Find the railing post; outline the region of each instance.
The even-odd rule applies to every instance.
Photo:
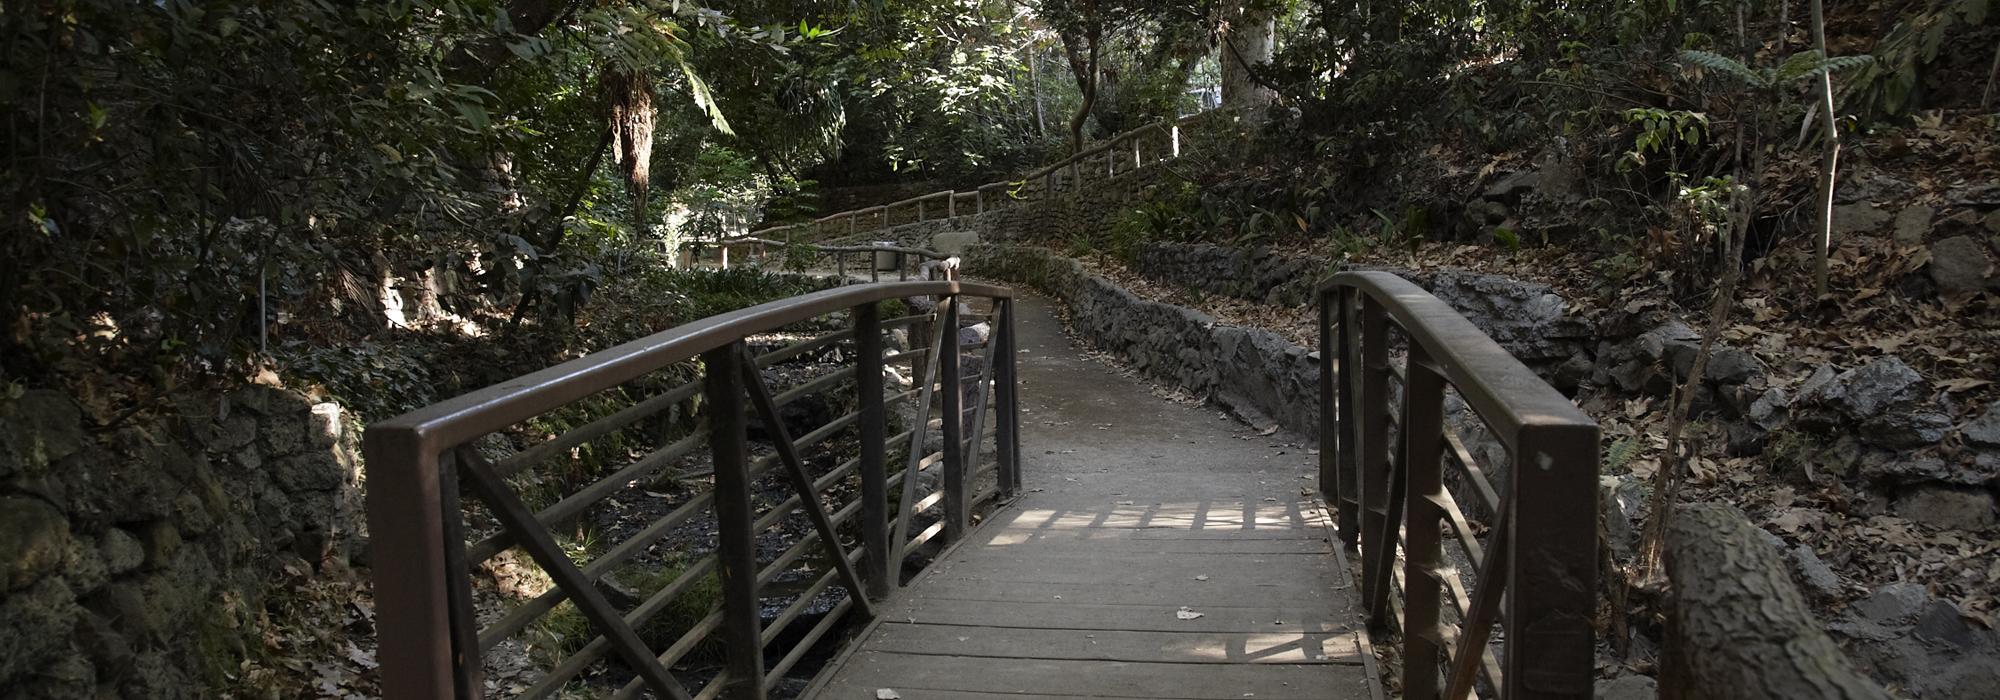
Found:
[[[960,350],[958,299],[956,295],[943,296],[941,302],[946,305],[941,316],[940,351],[938,355],[941,398],[941,425],[943,444],[944,534],[946,543],[957,542],[969,527],[967,467],[964,462],[963,439],[963,393]]]
[[[1403,394],[1405,423],[1398,432],[1403,444],[1405,492],[1407,496],[1404,543],[1405,556],[1403,621],[1404,657],[1403,697],[1428,699],[1437,697],[1443,636],[1440,626],[1440,583],[1443,573],[1440,526],[1444,513],[1440,504],[1445,496],[1440,472],[1443,423],[1443,397],[1446,384],[1422,347],[1412,343],[1408,353]]]
[[[1180,125],[1177,123],[1171,127],[1171,149],[1172,157],[1179,157],[1181,148],[1180,145]]]
[[[1593,627],[1597,566],[1596,518],[1598,513],[1596,479],[1600,431],[1596,425],[1533,425],[1521,428],[1509,481],[1511,544],[1507,552],[1506,646],[1504,675],[1509,698],[1589,698],[1592,692],[1593,664]]]
[[[858,425],[860,452],[858,466],[861,478],[861,540],[866,553],[864,576],[867,587],[866,595],[872,599],[883,600],[887,598],[893,585],[889,543],[887,474],[885,462],[886,412],[883,393],[884,367],[879,303],[869,303],[853,308],[856,353],[855,380],[860,399]]]
[[[997,299],[997,316],[994,326],[994,341],[999,343],[995,369],[998,413],[996,417],[996,456],[998,463],[998,488],[1003,498],[1012,498],[1021,486],[1019,431],[1018,377],[1017,371],[1014,299]]]
[[[983,186],[975,190],[974,194],[975,214],[984,214],[984,195],[985,189]]]
[[[954,218],[957,216],[956,209],[957,194],[955,190],[947,196],[947,218]]]
[[[725,697],[762,699],[764,666],[757,588],[757,543],[752,527],[755,516],[746,450],[747,434],[741,341],[702,354],[705,371],[705,396],[710,414],[714,477],[714,512],[718,537],[718,558],[724,634],[728,676]]]
[[[721,269],[728,269],[729,263],[729,247],[725,244],[719,244],[718,248],[720,252],[720,265]]]
[[[918,199],[916,202],[916,222],[920,223],[925,220],[925,199]]]
[[[856,218],[851,212],[845,217],[848,224],[848,236],[853,237],[857,232]]]
[[[369,526],[376,536],[370,540],[376,608],[388,616],[376,619],[380,642],[381,693],[388,700],[462,697],[453,687],[454,669],[442,521],[437,454],[421,448],[421,438],[413,432],[367,430],[363,443],[365,458],[375,474],[367,503]]]

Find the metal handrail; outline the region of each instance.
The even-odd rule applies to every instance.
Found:
[[[588,619],[599,638],[561,660],[527,695],[542,698],[606,654],[615,654],[638,676],[615,695],[630,698],[647,689],[662,697],[691,698],[666,668],[719,630],[728,653],[728,667],[699,694],[759,698],[802,653],[799,649],[768,667],[763,658],[764,643],[801,616],[795,603],[767,629],[760,629],[758,587],[820,547],[835,566],[812,585],[815,592],[837,583],[853,594],[800,638],[819,640],[849,610],[866,616],[899,585],[910,520],[935,507],[944,542],[963,538],[975,507],[1015,493],[1020,486],[1018,400],[1015,384],[1013,298],[1007,288],[954,281],[886,283],[835,288],[708,317],[371,425],[363,438],[370,472],[368,503],[383,692],[387,698],[477,697],[482,693],[482,652],[568,600]],[[539,514],[524,504],[506,475],[568,451],[535,447],[494,462],[470,445],[480,438],[581,400],[698,358],[704,371],[699,387],[707,415],[694,432],[570,493]],[[598,558],[578,566],[553,540],[548,527],[617,492],[616,486],[693,452],[702,439],[711,447],[714,489],[689,499]],[[511,546],[526,551],[557,585],[481,630],[471,600],[468,528],[460,501],[461,482],[504,530],[480,539],[477,559]],[[596,586],[611,569],[704,509],[713,513],[720,546],[637,607],[621,613]],[[634,630],[712,570],[719,576],[723,603],[665,650],[649,649]],[[854,344],[854,365],[779,394],[764,384],[760,366],[842,341]],[[795,396],[847,388],[857,393],[860,409],[795,439],[780,419],[780,407]],[[632,426],[696,395],[683,385],[546,440],[550,446],[577,445]],[[963,297],[988,298],[994,307],[992,334],[977,384],[961,382],[959,361],[973,347],[957,341]],[[851,326],[759,357],[750,353],[747,338],[840,311],[850,312]],[[755,535],[796,512],[804,512],[813,529],[776,560],[759,568]],[[848,428],[858,432],[859,455],[820,477],[808,475],[803,454]],[[914,322],[911,338],[931,338],[926,355],[892,357],[883,350],[885,329]],[[782,473],[793,497],[760,513],[751,496],[754,479]],[[889,398],[884,390],[885,364],[908,360],[924,386]],[[937,300],[931,315],[883,320],[880,303],[919,296]],[[888,437],[886,406],[921,394],[913,429]],[[827,487],[855,475],[860,479],[859,497],[830,513],[821,501]],[[945,449],[921,455],[933,394],[941,405]],[[776,454],[752,460],[747,454],[748,426],[753,414],[760,420]],[[942,491],[917,504],[915,473],[940,468]],[[907,440],[910,463],[898,473],[885,465],[888,448]],[[859,546],[845,546],[835,530],[858,514]],[[979,445],[994,437],[993,467],[982,468]],[[896,483],[903,484],[899,508],[887,495]],[[974,481],[990,473],[994,486],[975,490]],[[994,428],[984,431],[991,399]],[[961,435],[967,416],[978,429]]]
[[[1404,692],[1408,698],[1463,698],[1482,686],[1504,698],[1588,698],[1592,691],[1599,427],[1570,401],[1448,305],[1409,281],[1388,272],[1344,272],[1317,289],[1320,348],[1320,406],[1321,441],[1320,488],[1327,501],[1337,505],[1340,537],[1362,553],[1362,588],[1371,630],[1401,629]],[[1444,417],[1444,397],[1453,388],[1508,452],[1513,469],[1498,491]],[[1491,533],[1482,547],[1445,480],[1441,464],[1453,466],[1489,519]],[[1441,550],[1446,524],[1477,572],[1469,590]],[[1399,329],[1408,354],[1400,372],[1390,362],[1390,327]],[[1493,625],[1506,620],[1504,669],[1488,643]],[[1391,379],[1402,382],[1402,411],[1395,415],[1387,404]],[[1447,593],[1459,624],[1451,625],[1440,614]]]
[[[854,235],[864,231],[854,222],[861,217],[875,217],[874,227],[866,230],[873,231],[892,227],[890,214],[898,207],[917,205],[916,224],[928,220],[922,204],[941,197],[946,199],[946,218],[957,217],[959,198],[972,197],[975,214],[988,210],[987,193],[1004,190],[1019,192],[1040,181],[1044,192],[1057,192],[1060,180],[1074,189],[1090,176],[1080,166],[1088,159],[1103,157],[1106,177],[1114,177],[1119,173],[1117,156],[1129,150],[1133,154],[1132,165],[1125,173],[1146,163],[1140,148],[1141,138],[1156,134],[1167,141],[1159,162],[1180,156],[1182,146],[1181,129],[1218,116],[1237,113],[1236,109],[1214,109],[1142,126],[1110,137],[1095,145],[1017,178],[987,183],[966,191],[946,190],[916,196],[881,205],[876,205],[827,215],[806,223],[771,226],[747,233],[746,237],[790,236],[795,230],[811,227],[816,234],[824,232],[828,223],[847,221],[846,235]],[[1070,174],[1066,179],[1059,177],[1066,171]]]

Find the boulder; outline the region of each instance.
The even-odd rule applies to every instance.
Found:
[[[1932,245],[1930,262],[1927,269],[1940,294],[1949,297],[1977,294],[1987,289],[1987,281],[1992,274],[1993,266],[1986,245],[1970,236],[1961,235],[1944,239]]]
[[[1949,418],[1939,411],[1927,409],[1917,409],[1908,411],[1893,411],[1864,421],[1859,427],[1860,436],[1870,444],[1892,449],[1911,449],[1935,444],[1942,440],[1946,431],[1951,425]]]
[[[28,586],[43,576],[64,566],[67,562],[70,543],[70,524],[63,514],[44,501],[32,498],[0,497],[0,593]]]
[[[1996,522],[1995,503],[1992,496],[1982,489],[1964,489],[1938,485],[1920,485],[1905,490],[1896,497],[1892,509],[1898,516],[1939,528],[1978,531],[1992,527]]]
[[[1854,610],[1863,620],[1886,626],[1895,626],[1910,622],[1920,613],[1929,599],[1928,591],[1920,584],[1908,582],[1899,582],[1884,586],[1854,605]]]
[[[1986,448],[2000,448],[2000,402],[1988,407],[1983,414],[1959,428],[1960,434],[1968,445]]]
[[[18,473],[39,474],[52,464],[81,450],[85,440],[82,414],[73,401],[59,392],[43,390],[27,391],[9,406],[0,406],[0,479]]]
[[[1836,206],[1833,210],[1833,232],[1838,238],[1878,231],[1892,221],[1892,215],[1869,202],[1857,202]]]
[[[1792,566],[1797,579],[1808,593],[1822,600],[1834,598],[1841,592],[1840,579],[1828,565],[1823,562],[1811,548],[1802,544],[1793,547],[1785,551],[1786,559]]]
[[[1822,367],[1801,388],[1799,401],[1818,408],[1834,411],[1845,418],[1858,421],[1876,417],[1888,411],[1906,409],[1928,396],[1930,387],[1923,377],[1894,355],[1879,359],[1857,368],[1829,377],[1830,369]]]
[[[1894,221],[1894,240],[1899,245],[1906,246],[1921,245],[1931,229],[1936,212],[1932,207],[1921,205],[1911,205],[1898,212]]]

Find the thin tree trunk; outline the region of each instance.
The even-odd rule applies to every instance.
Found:
[[[1037,137],[1045,137],[1047,129],[1045,117],[1044,96],[1040,79],[1040,67],[1039,51],[1031,47],[1029,53],[1029,58],[1031,81],[1034,99],[1034,112]]]
[[[1820,227],[1816,237],[1814,280],[1816,298],[1829,294],[1829,264],[1832,230],[1832,205],[1840,146],[1831,83],[1831,71],[1822,71],[1820,76],[1822,125],[1825,131],[1824,155],[1819,177],[1819,201]],[[1822,0],[1811,0],[1811,18],[1814,44],[1822,60],[1829,57],[1825,36],[1823,4]]]

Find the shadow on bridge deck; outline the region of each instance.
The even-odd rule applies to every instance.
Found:
[[[877,622],[819,679],[817,698],[872,699],[884,688],[908,699],[1063,697],[1187,698],[1366,698],[1378,693],[1362,639],[1359,598],[1330,546],[1331,522],[1313,490],[1317,458],[1279,436],[1261,436],[1211,410],[1160,399],[1147,385],[1092,360],[1066,339],[1041,299],[1021,299],[1019,316],[1024,478],[1027,492],[950,551],[884,608]]]

